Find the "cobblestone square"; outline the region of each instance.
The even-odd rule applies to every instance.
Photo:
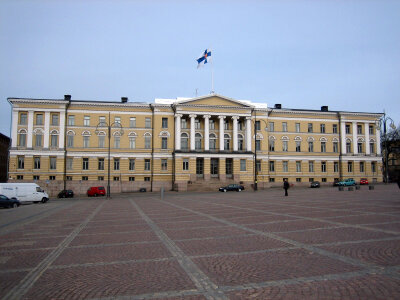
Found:
[[[7,299],[228,299],[400,299],[400,193],[396,185],[376,185],[373,191],[366,187],[353,191],[339,191],[335,188],[308,189],[304,188],[291,189],[288,197],[284,197],[282,189],[221,193],[186,193],[166,192],[163,200],[158,193],[113,194],[111,199],[99,198],[52,199],[46,204],[24,205],[16,209],[0,209],[0,299]]]

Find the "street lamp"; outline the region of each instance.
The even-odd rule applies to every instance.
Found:
[[[387,183],[389,178],[388,171],[388,167],[389,149],[388,144],[387,129],[387,125],[388,121],[390,125],[389,125],[392,129],[396,129],[396,127],[393,120],[384,113],[384,114],[376,124],[379,131],[383,126],[383,134],[381,133],[382,138],[384,142],[384,150],[385,152],[383,156],[385,169],[384,176],[384,182]]]
[[[259,130],[257,124],[257,116],[255,112],[254,127],[255,140],[254,155],[254,182],[253,187],[254,185],[254,191],[257,191],[258,189],[258,180],[257,176],[258,176],[257,157],[257,131]],[[266,121],[262,119],[259,119],[265,123],[265,129],[267,132],[268,127]]]
[[[120,136],[122,136],[124,132],[120,123],[121,122],[116,122],[110,123],[110,113],[109,111],[108,122],[108,123],[104,121],[100,121],[100,122],[96,127],[96,128],[95,132],[97,136],[102,130],[100,129],[105,128],[109,129],[108,130],[108,170],[107,191],[107,198],[110,198],[110,169],[111,161],[110,157],[111,149],[110,144],[111,146],[111,138],[112,128],[116,129],[114,132],[118,134]]]

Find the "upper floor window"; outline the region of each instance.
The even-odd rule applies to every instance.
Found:
[[[26,132],[25,130],[21,130],[18,134],[18,146],[23,147],[27,146],[26,145]]]
[[[224,137],[224,150],[229,150],[230,148],[230,136],[227,134],[225,134]]]
[[[363,153],[363,142],[358,142],[357,145],[358,153]]]
[[[19,118],[20,116],[19,123],[21,125],[26,125],[27,123],[27,113],[20,113],[20,114]]]
[[[324,161],[322,162],[321,163],[321,172],[326,172],[326,162]]]
[[[240,159],[240,171],[246,171],[246,160],[244,159]]]
[[[301,141],[296,141],[296,152],[301,152]]]
[[[337,128],[337,124],[333,124],[332,127],[332,132],[335,134],[339,133],[338,132]]]
[[[183,118],[181,120],[181,128],[183,129],[187,129],[187,120]]]
[[[327,142],[323,141],[321,143],[321,152],[326,152],[326,143]]]
[[[261,140],[257,139],[256,140],[256,150],[259,151],[261,150]]]
[[[372,155],[375,151],[374,143],[372,142],[371,141],[369,145],[370,147],[370,152]]]
[[[105,116],[100,116],[99,119],[99,126],[106,126],[106,120]]]
[[[43,114],[36,114],[36,125],[43,125]]]
[[[314,150],[313,146],[313,144],[314,146],[313,141],[309,141],[308,144],[308,151],[310,152],[314,152]]]
[[[161,145],[162,143],[161,147],[162,146],[161,148],[163,149],[167,149],[168,147],[168,141],[167,137],[162,137],[162,141]]]
[[[105,165],[104,160],[104,158],[98,158],[98,170],[104,170]]]
[[[118,158],[114,158],[114,170],[120,170],[120,159]]]
[[[282,162],[283,172],[288,172],[288,161],[284,161]]]
[[[201,123],[199,119],[195,119],[195,129],[201,129]]]
[[[313,132],[313,124],[312,123],[308,123],[308,132],[311,133]]]
[[[288,150],[288,141],[282,141],[282,151],[287,152]]]
[[[89,158],[83,158],[82,165],[82,169],[85,170],[89,170]]]
[[[215,121],[210,119],[209,122],[209,129],[210,129],[214,130],[215,128]]]
[[[120,147],[120,136],[116,136],[118,135],[114,136],[114,148],[119,149]]]
[[[151,118],[145,118],[145,128],[151,128]]]
[[[84,116],[84,126],[90,126],[90,116]]]
[[[186,133],[182,133],[181,136],[181,149],[186,150],[188,149],[188,141],[189,139],[187,134]]]
[[[282,130],[283,132],[287,132],[288,128],[287,130],[287,122],[283,122],[282,125]]]
[[[145,165],[144,170],[149,171],[150,171],[151,167],[151,163],[150,159],[145,159]]]
[[[58,147],[58,134],[53,132],[51,134],[50,146],[53,147]]]
[[[162,128],[168,128],[168,118],[162,118]]]
[[[135,170],[135,159],[129,159],[129,170]]]
[[[269,142],[269,150],[270,152],[274,152],[275,150],[275,141],[274,139],[270,139]]]
[[[67,133],[67,147],[74,147],[74,133],[70,131],[68,132]]]
[[[353,172],[353,163],[352,162],[348,162],[348,172]]]
[[[351,151],[351,143],[348,139],[346,142],[346,153],[350,153]]]
[[[73,115],[69,115],[68,118],[68,125],[70,126],[74,126],[75,124],[75,116]]]
[[[136,118],[134,117],[130,117],[130,123],[129,124],[130,128],[136,128]]]
[[[90,136],[83,136],[83,147],[85,148],[89,148],[89,140]]]
[[[325,124],[320,124],[320,131],[321,133],[325,133]]]
[[[40,169],[41,165],[40,167],[40,157],[34,157],[34,169]]]
[[[229,130],[229,122],[226,120],[224,120],[224,130]]]
[[[183,162],[182,169],[185,171],[189,170],[189,160],[187,159],[183,159]]]
[[[255,121],[255,130],[257,130],[257,131],[261,130],[261,126],[260,121]]]
[[[298,134],[300,131],[300,123],[296,123],[295,125],[295,129]]]
[[[195,136],[195,148],[196,150],[200,150],[201,149],[202,139],[201,135],[198,133],[196,133]]]
[[[269,161],[269,171],[271,172],[275,172],[275,162],[273,161]]]
[[[373,125],[370,125],[369,128],[369,134],[372,134],[370,135],[374,134],[374,129]]]
[[[274,122],[269,122],[269,126],[268,124],[269,128],[270,133],[271,132],[274,132]]]
[[[357,125],[357,134],[362,134],[362,125]]]
[[[214,135],[213,133],[209,135],[209,149],[211,150],[215,150],[216,148],[216,142],[217,138],[215,134]]]
[[[42,145],[43,135],[41,131],[37,131],[35,134],[35,146],[38,147],[42,147]]]
[[[53,114],[51,117],[51,125],[54,126],[58,126],[59,124],[59,115],[57,114]]]
[[[20,169],[24,169],[24,156],[18,156],[18,167],[16,168]]]
[[[117,124],[121,124],[121,117],[117,116],[115,116],[114,123]]]
[[[145,149],[150,149],[151,147],[151,135],[149,134],[145,134]]]
[[[345,126],[345,132],[346,134],[350,134],[351,133],[350,130],[350,126],[351,125],[347,124]]]
[[[339,142],[335,141],[333,143],[333,151],[334,153],[338,153],[338,143]]]
[[[99,135],[98,138],[98,147],[100,148],[104,148],[105,146],[105,135]]]

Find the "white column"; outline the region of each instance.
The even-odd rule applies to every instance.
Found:
[[[29,110],[28,113],[28,124],[27,141],[27,148],[32,148],[33,130],[34,113],[33,110]]]
[[[18,111],[14,110],[13,109],[12,118],[12,129],[11,134],[12,142],[11,146],[14,147],[18,146],[17,145],[18,133]]]
[[[49,136],[50,130],[49,132],[50,126],[50,112],[48,111],[46,111],[44,117],[44,142],[43,147],[45,148],[49,148]]]
[[[219,116],[219,148],[220,150],[224,150],[224,122],[225,116]]]
[[[364,123],[365,133],[365,153],[366,155],[370,155],[369,138],[370,140],[369,133],[369,123]]]
[[[209,115],[205,115],[203,116],[204,120],[204,149],[205,151],[209,151],[209,120],[211,116]]]
[[[190,119],[190,150],[195,150],[195,117],[196,119],[197,115],[191,115],[193,114],[189,115]]]
[[[238,116],[234,116],[232,117],[233,125],[233,151],[238,151],[238,121],[239,117]]]
[[[62,149],[65,147],[64,143],[65,137],[66,121],[65,116],[65,112],[60,112],[60,116],[59,133],[59,148]]]
[[[341,142],[341,150],[342,154],[346,154],[346,129],[345,125],[346,125],[344,120],[340,120],[340,124]]]
[[[251,140],[251,117],[246,117],[246,150],[248,151],[252,151]]]
[[[378,156],[381,155],[381,145],[380,132],[380,128],[376,127],[376,153]]]
[[[358,154],[358,146],[357,129],[357,122],[352,122],[352,128],[353,144],[353,152],[354,154]]]
[[[176,150],[181,150],[181,138],[180,140],[181,132],[181,119],[182,115],[180,114],[176,114],[175,117],[175,142]]]

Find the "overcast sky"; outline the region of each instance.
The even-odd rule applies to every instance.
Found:
[[[16,1],[0,0],[0,133],[10,136],[11,110],[6,98],[16,97],[62,99],[64,94],[71,94],[73,100],[120,101],[121,96],[128,96],[130,101],[153,102],[155,98],[191,97],[209,94],[211,90],[211,65],[198,69],[196,60],[204,49],[212,47],[215,92],[234,99],[268,103],[269,107],[280,102],[283,107],[318,109],[325,104],[332,110],[378,112],[384,111],[399,124],[400,120],[400,1],[299,0],[293,1],[120,1],[73,1]]]

